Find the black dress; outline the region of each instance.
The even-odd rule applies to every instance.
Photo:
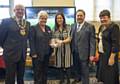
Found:
[[[112,22],[105,30],[103,30],[103,26],[100,26],[99,33],[99,35],[101,31],[102,33],[102,37],[103,51],[105,52],[101,53],[100,52],[100,57],[99,61],[98,66],[99,67],[97,71],[97,76],[98,80],[103,82],[105,84],[119,84],[119,73],[118,64],[118,60],[119,44],[119,26],[116,24]],[[110,66],[109,64],[108,66],[108,61],[111,53],[116,53],[115,60],[115,61],[114,65]]]

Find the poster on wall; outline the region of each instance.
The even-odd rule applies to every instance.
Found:
[[[53,29],[55,21],[55,17],[56,13],[60,12],[64,13],[66,19],[66,23],[71,25],[71,24],[75,22],[75,11],[76,11],[75,7],[53,7],[49,6],[51,7],[26,7],[25,16],[25,18],[32,24],[30,25],[34,25],[37,24],[38,20],[38,16],[37,18],[38,12],[42,10],[43,11],[47,11],[47,12],[49,15],[47,22],[47,26],[48,24],[51,28],[52,29]]]

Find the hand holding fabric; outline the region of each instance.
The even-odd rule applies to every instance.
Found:
[[[60,47],[62,44],[62,40],[56,39],[51,39],[50,46],[53,48]]]
[[[56,39],[56,43],[58,46],[59,48],[62,44],[62,40],[58,39]]]
[[[94,56],[94,60],[92,61],[97,62],[99,61],[99,53],[97,51],[95,58]]]
[[[52,48],[56,48],[57,47],[56,40],[57,39],[51,39],[50,44],[50,45]]]
[[[115,54],[113,53],[112,52],[108,61],[108,65],[112,66],[115,62],[115,59],[114,61]]]
[[[90,56],[89,58],[92,63],[94,59],[94,56]]]

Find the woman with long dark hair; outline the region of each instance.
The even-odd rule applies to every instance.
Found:
[[[55,56],[56,60],[55,67],[59,68],[61,70],[59,71],[63,71],[59,74],[61,74],[60,77],[61,79],[60,84],[61,84],[66,81],[63,80],[65,79],[64,77],[68,78],[67,79],[67,83],[65,84],[70,84],[70,79],[69,81],[70,75],[69,68],[71,67],[72,63],[72,56],[70,46],[71,37],[70,36],[70,29],[71,29],[69,25],[66,24],[65,17],[63,13],[57,13],[55,17],[55,25],[53,34],[53,38],[55,42],[56,46],[54,49]]]

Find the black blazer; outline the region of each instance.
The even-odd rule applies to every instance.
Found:
[[[27,45],[28,33],[30,25],[30,24],[28,21],[26,24],[26,30],[27,34],[24,36],[23,37],[20,33],[20,29],[16,21],[12,18],[6,18],[8,19],[3,19],[1,24],[0,33],[0,46],[2,46],[3,50],[4,48],[3,54],[5,61],[10,62],[15,62],[20,60],[22,55],[24,59],[25,61],[26,55]]]
[[[120,37],[119,33],[120,31],[119,30],[119,26],[113,22],[108,26],[109,27],[105,29],[102,33],[102,38],[103,48],[104,52],[108,52],[106,53],[110,52],[109,53],[113,52],[114,53],[119,52],[119,41]],[[101,25],[99,29],[99,34],[101,32],[103,28],[102,25]],[[99,43],[99,38],[98,41]]]
[[[30,51],[30,56],[34,56],[32,55],[37,54],[38,57],[37,58],[42,61],[44,60],[45,56],[50,56],[51,52],[52,52],[52,48],[50,47],[49,43],[51,39],[51,32],[50,27],[46,25],[45,28],[45,32],[44,32],[40,29],[39,24],[36,25],[31,27],[30,30],[30,49],[31,53]]]

